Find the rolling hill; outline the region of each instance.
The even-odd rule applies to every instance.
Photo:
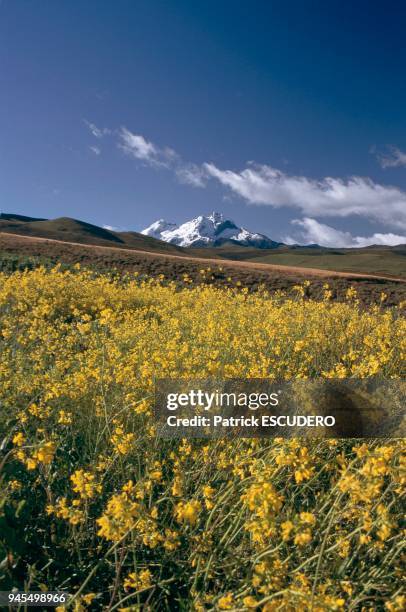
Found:
[[[182,253],[183,249],[175,245],[169,244],[137,232],[116,232],[82,221],[67,217],[63,217],[51,220],[27,217],[5,213],[0,213],[0,232],[10,233],[19,235],[44,238],[82,244],[105,246],[112,246],[156,252]]]
[[[406,277],[406,245],[390,246],[374,246],[355,249],[335,249],[316,246],[281,246],[276,249],[255,249],[247,247],[225,245],[215,249],[190,249],[193,254],[200,257],[207,257],[222,258],[237,261],[249,261],[253,263],[263,263],[308,268],[317,268],[325,270],[335,270],[350,273],[354,272],[397,277]]]

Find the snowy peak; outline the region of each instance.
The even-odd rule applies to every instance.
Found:
[[[207,217],[207,218],[215,224],[219,224],[223,222],[224,221],[224,217],[222,213],[217,212],[213,211],[212,214]]]
[[[141,232],[142,234],[154,237],[169,243],[184,247],[190,247],[219,246],[227,242],[260,248],[274,248],[280,244],[273,241],[263,234],[253,233],[242,227],[238,227],[232,220],[225,218],[223,214],[218,212],[214,212],[207,216],[199,216],[178,226],[173,223],[169,223],[162,219],[157,221]]]
[[[170,231],[178,227],[175,223],[169,223],[163,219],[159,219],[159,220],[153,223],[148,227],[144,229],[141,233],[147,236],[150,236],[158,239],[162,239],[161,234],[165,231]]]

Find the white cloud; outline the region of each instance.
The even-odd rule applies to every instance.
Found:
[[[125,128],[122,128],[121,133],[121,139],[122,141],[121,146],[125,151],[138,159],[149,160],[154,159],[157,154],[157,149],[152,143],[146,140],[143,136],[134,134]]]
[[[187,163],[179,162],[175,172],[178,179],[181,183],[190,185],[196,187],[204,187],[206,183],[207,178],[207,174],[201,166],[191,163]]]
[[[406,153],[402,152],[401,150],[394,146],[388,146],[388,153],[384,154],[378,154],[377,157],[380,164],[382,168],[406,166]]]
[[[111,130],[107,128],[98,128],[95,124],[84,119],[84,123],[85,123],[92,134],[95,137],[99,139],[107,135],[111,134]]]
[[[386,245],[393,246],[401,244],[406,244],[406,236],[397,235],[392,233],[376,233],[369,237],[352,236],[351,233],[338,230],[330,226],[320,223],[314,219],[306,217],[300,220],[293,220],[292,224],[301,228],[297,238],[289,236],[282,240],[288,244],[318,244],[322,246],[347,248],[364,247],[374,245]]]
[[[160,147],[147,140],[141,135],[133,133],[125,127],[121,127],[119,138],[119,147],[129,155],[151,166],[164,168],[172,170],[179,182],[196,187],[203,187],[205,184],[206,173],[203,167],[189,162],[184,162],[180,156],[172,149],[168,147]]]
[[[104,230],[105,229],[111,231],[119,231],[119,228],[117,227],[106,224],[102,226]]]
[[[97,156],[99,156],[101,154],[101,150],[100,147],[96,146],[89,146],[89,149]]]
[[[160,147],[143,136],[132,132],[125,126],[118,131],[118,146],[128,155],[145,164],[158,169],[170,170],[179,182],[195,187],[205,187],[210,178],[215,179],[251,204],[268,205],[277,208],[288,207],[298,209],[306,218],[331,217],[345,218],[354,215],[402,230],[406,230],[406,192],[394,186],[380,184],[367,177],[353,176],[347,179],[327,177],[318,180],[301,175],[292,175],[268,165],[257,165],[249,161],[246,168],[240,171],[222,170],[212,163],[197,164],[185,161],[177,152],[168,147]],[[406,157],[404,153],[392,147],[392,157],[386,159],[386,165],[400,165]],[[371,239],[395,240],[400,237],[396,234],[375,234]],[[89,128],[96,137],[100,137],[111,131],[102,130],[87,122]]]
[[[153,166],[158,166],[169,167],[177,161],[178,157],[175,151],[167,147],[161,148],[146,139],[141,135],[133,133],[125,127],[121,127],[119,138],[119,147],[128,154]]]
[[[397,187],[380,185],[368,178],[354,176],[346,180],[338,178],[327,177],[321,180],[316,180],[303,176],[293,176],[266,165],[249,167],[239,172],[218,169],[213,163],[207,163],[203,165],[208,174],[252,204],[269,205],[276,207],[295,207],[310,217],[325,216],[345,217],[356,215],[379,221],[384,224],[406,229],[406,193]]]

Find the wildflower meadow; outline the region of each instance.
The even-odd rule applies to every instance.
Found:
[[[182,285],[160,279],[98,273],[76,269],[43,268],[0,275],[0,479],[0,589],[57,590],[69,592],[70,601],[56,610],[189,610],[197,612],[223,610],[305,611],[364,610],[404,611],[406,604],[401,585],[404,568],[404,535],[402,521],[406,477],[403,440],[397,439],[366,440],[274,439],[163,440],[157,437],[152,409],[156,378],[265,378],[269,379],[371,377],[401,378],[405,376],[406,326],[403,304],[385,309],[385,302],[367,307],[359,304],[356,291],[349,288],[345,302],[333,301],[326,283],[323,298],[317,301],[306,296],[306,282],[286,293],[261,290],[250,293],[242,286],[216,287],[183,280]]]

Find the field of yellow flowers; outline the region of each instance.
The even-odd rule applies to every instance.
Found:
[[[303,285],[287,295],[190,284],[185,277],[183,288],[161,280],[138,280],[134,274],[120,279],[79,270],[52,269],[0,274],[0,589],[64,590],[73,596],[67,610],[240,610],[289,611],[371,610],[404,611],[406,604],[401,588],[404,563],[402,515],[405,479],[404,444],[401,440],[255,440],[157,440],[151,410],[155,377],[257,377],[270,378],[405,376],[406,321],[401,308],[359,308],[354,290],[349,290],[347,303],[332,302],[326,285],[324,301],[306,299]]]

